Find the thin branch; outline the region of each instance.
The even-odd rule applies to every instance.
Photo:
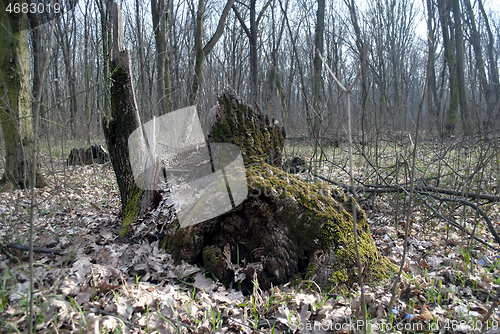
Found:
[[[256,22],[256,26],[258,27],[261,20],[266,10],[270,5],[271,4],[271,0],[268,0],[268,1],[264,6],[259,14],[257,19]]]

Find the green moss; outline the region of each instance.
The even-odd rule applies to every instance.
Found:
[[[393,267],[388,260],[379,255],[370,234],[365,214],[354,199],[346,197],[342,191],[326,184],[309,184],[280,169],[264,163],[247,166],[246,171],[250,199],[229,213],[213,220],[184,229],[179,229],[165,240],[163,244],[169,247],[174,259],[182,259],[190,262],[203,260],[205,267],[216,275],[222,282],[231,282],[235,273],[229,270],[220,250],[229,244],[233,252],[232,257],[237,256],[235,250],[239,244],[238,258],[252,262],[261,260],[256,250],[264,249],[275,264],[268,261],[260,280],[274,284],[282,279],[314,279],[321,286],[330,286],[348,285],[358,280],[352,218],[352,209],[356,208],[359,243],[364,279],[383,279]],[[294,271],[286,273],[280,269],[283,264],[293,264]],[[266,238],[265,233],[270,233],[280,239]],[[283,250],[290,251],[290,256],[283,259]],[[216,245],[204,243],[217,238]],[[261,227],[268,229],[262,233]],[[275,275],[276,269],[281,270]]]
[[[284,144],[284,138],[279,127],[273,124],[267,125],[264,121],[264,116],[257,112],[255,112],[248,106],[240,101],[236,96],[229,93],[224,93],[218,100],[223,112],[223,117],[217,120],[212,128],[211,135],[215,143],[232,143],[240,147],[246,165],[263,162],[272,156],[273,164],[277,166],[281,166],[281,156]]]
[[[122,226],[121,231],[120,229],[119,237],[124,237],[128,231],[129,226],[130,226],[139,213],[140,199],[142,192],[140,188],[133,186],[130,192],[129,197],[129,201],[123,213]]]
[[[205,265],[208,269],[208,267],[218,266],[223,259],[222,251],[218,248],[212,247],[208,247],[204,249],[203,254],[203,261]]]
[[[266,164],[257,164],[247,169],[247,176],[249,183],[249,193],[255,196],[267,195],[271,194],[274,198],[285,199],[289,203],[297,203],[305,212],[299,215],[292,205],[281,211],[280,216],[293,230],[289,233],[298,240],[300,256],[312,252],[316,249],[328,250],[333,248],[333,268],[339,268],[331,278],[331,282],[348,284],[357,281],[357,266],[352,219],[352,212],[346,210],[355,207],[357,215],[358,243],[361,260],[365,267],[369,267],[369,275],[374,278],[384,278],[392,264],[379,254],[369,232],[366,215],[353,198],[347,198],[341,191],[323,183],[313,184],[308,184],[286,173],[279,169]],[[306,278],[314,277],[318,269],[318,264],[310,262],[306,272]],[[338,202],[335,198],[344,199],[343,203]],[[313,239],[319,239],[319,243],[312,243]]]
[[[204,248],[202,256],[203,258],[203,264],[206,269],[211,272],[217,277],[222,280],[226,266],[224,257],[221,250],[218,247],[212,246]]]
[[[312,262],[311,261],[308,265],[307,271],[305,277],[306,280],[311,280],[316,274],[318,270],[318,265]]]
[[[333,273],[332,277],[329,280],[330,283],[334,286],[339,286],[344,284],[348,282],[349,278],[349,277],[346,272],[345,268],[341,268]]]

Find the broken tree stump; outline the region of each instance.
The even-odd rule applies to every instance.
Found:
[[[338,285],[355,283],[358,277],[351,214],[353,206],[357,209],[359,247],[363,268],[363,277],[367,280],[384,278],[394,266],[390,261],[379,254],[370,234],[365,214],[353,198],[349,198],[339,189],[323,183],[309,184],[279,168],[284,138],[280,129],[273,124],[267,124],[262,115],[243,103],[234,94],[226,93],[218,100],[222,109],[216,122],[212,128],[212,138],[218,142],[228,142],[240,145],[244,157],[249,197],[231,211],[215,218],[186,228],[180,228],[178,222],[168,225],[162,244],[173,256],[175,260],[201,264],[226,285],[238,284],[244,289],[250,289],[255,272],[260,285],[265,288],[299,279],[315,280],[321,287],[331,288]],[[273,153],[276,159],[268,160]],[[275,166],[265,162],[273,162]]]
[[[81,148],[77,149],[77,148],[72,149],[69,156],[67,160],[67,165],[89,165],[95,163],[99,164],[103,164],[110,161],[109,154],[102,145],[93,145],[89,148]]]

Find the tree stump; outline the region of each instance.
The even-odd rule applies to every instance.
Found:
[[[212,129],[212,137],[215,141],[239,144],[244,156],[249,197],[233,210],[213,219],[185,228],[179,228],[178,222],[168,226],[162,244],[173,256],[175,260],[201,264],[226,285],[237,284],[243,288],[250,289],[255,272],[261,287],[267,288],[296,279],[310,279],[316,281],[320,286],[328,288],[357,281],[357,270],[351,214],[353,205],[357,211],[360,254],[363,265],[363,278],[368,279],[384,277],[393,266],[387,259],[379,255],[369,231],[365,213],[353,198],[349,198],[340,190],[324,183],[309,184],[279,168],[284,139],[281,130],[273,124],[268,124],[262,115],[243,103],[233,94],[225,93],[219,100],[221,109],[218,118]]]
[[[83,148],[75,149],[77,148],[72,149],[69,156],[67,160],[67,165],[89,165],[95,163],[100,164],[104,164],[110,160],[108,152],[100,145],[93,145],[89,148]]]

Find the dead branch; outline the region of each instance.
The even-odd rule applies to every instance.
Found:
[[[33,252],[36,253],[46,253],[58,255],[63,255],[64,251],[47,248],[39,247],[33,247]],[[29,251],[31,247],[17,243],[7,243],[5,246],[9,248],[16,249],[24,251]]]
[[[355,194],[366,193],[374,193],[378,194],[387,193],[393,193],[397,192],[400,193],[405,192],[406,186],[376,185],[368,185],[352,187],[343,183],[329,179],[317,174],[313,174],[313,176],[326,182],[335,185]],[[421,193],[436,193],[465,198],[485,200],[491,203],[496,202],[500,202],[500,196],[479,193],[476,191],[463,192],[442,188],[425,185],[426,186],[419,186],[415,187],[415,191]]]

